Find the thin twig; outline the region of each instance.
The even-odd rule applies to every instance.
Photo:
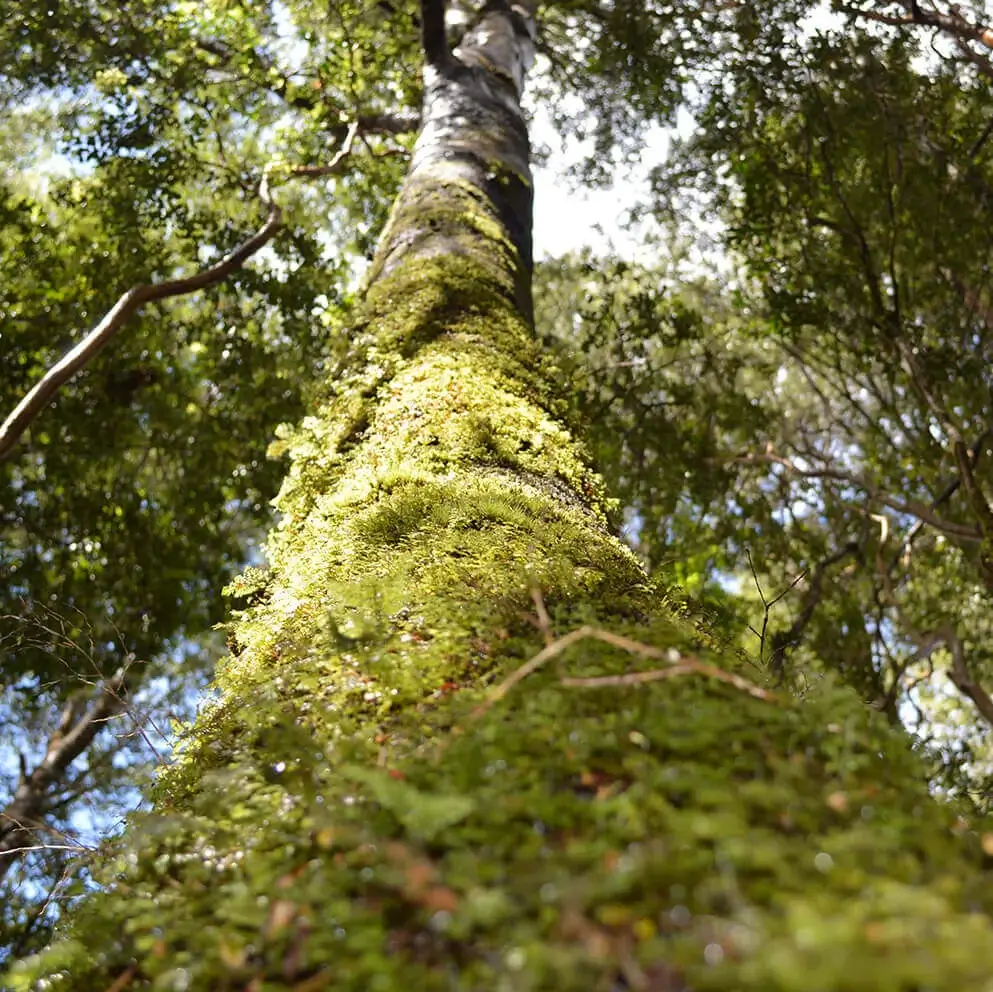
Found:
[[[538,624],[538,628],[543,636],[546,646],[550,646],[555,640],[552,630],[550,618],[547,612],[542,594],[539,588],[535,587],[532,591],[532,599],[535,604]]]
[[[26,845],[10,848],[3,851],[3,855],[16,854],[21,854],[39,851],[71,851],[75,853],[90,851],[94,849],[81,844],[71,844],[67,845],[51,844],[40,844]]]
[[[130,985],[137,974],[137,966],[131,965],[120,975],[112,983],[104,992],[122,992]]]
[[[665,669],[629,673],[622,675],[584,678],[564,677],[560,680],[563,685],[571,687],[596,688],[615,686],[633,686],[688,674],[700,674],[728,684],[756,698],[766,701],[776,701],[774,694],[757,686],[743,678],[719,668],[690,658]]]
[[[672,649],[664,650],[600,628],[584,625],[555,640],[518,668],[503,682],[493,688],[486,700],[473,711],[474,718],[483,715],[515,686],[552,659],[559,656],[570,646],[586,638],[597,640],[638,656],[663,661],[670,667],[659,671],[628,673],[624,675],[579,679],[563,677],[561,681],[563,685],[578,687],[633,685],[686,674],[699,674],[727,683],[752,696],[767,701],[776,701],[776,696],[743,678],[687,655],[682,655]]]
[[[810,569],[805,568],[777,595],[767,604],[770,609],[774,606],[794,589],[804,578]]]
[[[773,635],[768,669],[781,680],[784,674],[787,650],[799,642],[813,616],[822,596],[824,578],[828,567],[840,561],[848,555],[858,553],[859,547],[853,540],[817,564],[814,569],[801,611],[788,630]],[[804,570],[790,586],[773,603],[794,588],[799,580],[811,572],[809,568]]]
[[[758,592],[760,599],[763,605],[766,605],[766,601],[751,555],[750,549],[746,547],[746,555],[753,578],[754,583]]]
[[[509,690],[553,658],[559,655],[569,646],[592,635],[594,628],[582,626],[550,644],[528,661],[523,664],[503,682],[492,689],[487,699],[474,710],[473,715],[477,717],[482,715],[507,694]]]
[[[766,599],[752,559],[750,549],[746,547],[746,554],[755,585],[763,607],[763,616],[761,632],[755,632],[753,628],[749,625],[750,629],[759,637],[759,658],[760,662],[764,660],[764,648],[766,635],[768,626],[770,606]]]

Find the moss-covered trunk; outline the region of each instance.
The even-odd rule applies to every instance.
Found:
[[[609,506],[577,440],[560,374],[534,340],[529,317],[530,185],[519,90],[530,47],[530,8],[491,3],[486,20],[453,56],[429,42],[425,129],[373,269],[348,366],[324,406],[284,439],[293,463],[279,501],[284,520],[267,545],[272,568],[241,581],[251,603],[234,626],[235,651],[217,676],[219,698],[191,729],[181,759],[157,785],[154,811],[135,820],[96,874],[107,889],[76,907],[65,941],[19,972],[20,988],[48,975],[46,990],[390,990],[976,990],[993,988],[992,938],[980,843],[950,810],[930,800],[917,756],[847,691],[825,684],[800,702],[746,684],[762,677],[674,612],[610,529]]]

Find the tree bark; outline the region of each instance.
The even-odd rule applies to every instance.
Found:
[[[427,74],[423,133],[373,266],[349,360],[328,385],[327,401],[280,442],[293,461],[278,502],[283,520],[268,542],[269,574],[233,627],[236,651],[217,674],[218,701],[202,712],[154,793],[155,811],[135,820],[94,873],[105,889],[74,909],[66,941],[15,973],[20,989],[44,978],[47,989],[346,990],[835,990],[986,989],[991,976],[990,886],[955,809],[933,802],[910,742],[827,679],[799,702],[754,685],[757,674],[698,619],[692,605],[652,584],[610,526],[612,508],[577,439],[566,382],[530,327],[530,178],[520,92],[532,44],[534,3],[490,3],[472,33],[450,55],[433,43]]]

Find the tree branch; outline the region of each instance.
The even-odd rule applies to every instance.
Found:
[[[283,73],[270,56],[252,48],[249,54],[259,71],[259,77],[256,82],[284,101],[288,106],[301,111],[309,111],[323,104],[332,113],[344,114],[345,109],[326,94],[323,88],[317,89],[305,86],[293,87],[290,81],[294,73]],[[361,134],[403,134],[418,130],[420,123],[420,113],[376,113],[355,115]],[[232,62],[239,53],[222,41],[215,39],[199,37],[194,42],[196,47],[228,64]],[[330,129],[337,141],[343,137],[345,128],[342,124],[340,132],[336,126]]]
[[[979,529],[950,521],[938,516],[926,505],[916,500],[908,499],[900,500],[860,477],[837,469],[824,468],[802,469],[788,459],[773,452],[757,453],[753,452],[731,457],[728,461],[739,464],[778,464],[793,475],[802,478],[817,478],[832,479],[861,489],[871,498],[897,512],[915,517],[938,530],[962,541],[976,543],[982,541],[983,535]]]
[[[963,441],[959,440],[954,443],[954,450],[963,488],[979,524],[984,536],[988,540],[993,537],[993,510],[975,474],[972,452]]]
[[[898,329],[892,341],[903,362],[912,386],[927,408],[932,412],[951,441],[956,444],[962,443],[962,434],[959,426],[955,421],[930,387],[912,348],[900,337]]]
[[[770,670],[776,677],[781,678],[785,668],[787,650],[799,642],[815,612],[822,596],[824,579],[828,568],[848,556],[859,552],[859,545],[852,540],[840,549],[819,562],[814,569],[801,612],[788,630],[774,635],[771,642],[772,648],[769,664]]]
[[[979,713],[988,724],[993,728],[993,698],[974,678],[966,662],[963,644],[955,629],[949,624],[926,636],[915,656],[916,661],[926,658],[938,647],[943,644],[947,646],[952,656],[952,666],[948,673],[951,681],[962,694],[972,701]]]
[[[58,784],[71,764],[88,748],[105,724],[125,708],[126,669],[122,668],[100,686],[92,703],[83,710],[71,701],[63,711],[59,726],[50,737],[44,758],[28,773],[22,760],[22,775],[12,799],[0,813],[0,880],[9,871],[18,856],[31,850],[44,849],[49,845],[33,843],[34,834],[44,826],[43,820],[53,786]]]
[[[189,277],[157,283],[136,285],[125,292],[97,325],[74,347],[51,367],[29,391],[0,427],[0,462],[8,457],[23,434],[45,408],[61,386],[87,365],[110,341],[130,317],[138,311],[144,304],[200,291],[222,282],[241,267],[276,235],[282,226],[282,210],[270,195],[268,166],[259,187],[259,198],[268,211],[267,217],[258,231],[213,265]],[[343,145],[328,165],[291,167],[286,172],[287,178],[328,176],[336,172],[345,158],[350,154],[359,126],[353,122]]]
[[[977,710],[986,722],[993,728],[993,699],[985,689],[974,679],[965,659],[964,649],[961,640],[953,629],[949,628],[942,632],[951,650],[953,662],[949,677],[958,690],[973,702]]]
[[[951,441],[963,488],[984,537],[988,539],[993,537],[993,511],[975,475],[973,451],[965,443],[960,429],[945,407],[931,390],[911,348],[897,337],[895,343],[904,361],[913,386],[936,417]]]
[[[904,26],[919,25],[933,27],[953,37],[976,42],[993,51],[993,30],[987,26],[973,23],[965,19],[956,9],[954,13],[944,13],[937,10],[922,10],[917,0],[898,0],[907,12],[905,15],[894,15],[860,8],[852,4],[847,4],[844,9],[855,16],[892,26]]]

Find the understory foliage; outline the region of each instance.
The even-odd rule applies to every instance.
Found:
[[[123,664],[130,672],[130,707],[47,798],[48,842],[4,878],[0,941],[14,960],[46,945],[58,905],[75,904],[55,943],[10,972],[14,988],[105,988],[990,989],[988,773],[991,569],[989,319],[990,77],[978,11],[927,6],[960,21],[915,21],[908,4],[689,4],[569,1],[545,5],[534,94],[563,131],[591,139],[576,174],[599,186],[636,159],[651,124],[682,125],[637,214],[656,226],[638,262],[589,254],[544,263],[535,280],[537,335],[510,305],[501,278],[463,257],[422,261],[357,290],[407,165],[422,100],[416,2],[130,4],[123,11],[79,1],[18,11],[0,23],[1,68],[0,399],[2,413],[131,285],[194,271],[240,244],[264,219],[263,175],[284,211],[283,233],[221,287],[146,308],[41,417],[0,472],[0,637],[6,717],[21,728],[1,758],[14,790],[18,751],[30,766],[54,740],[60,712]],[[76,833],[105,833],[147,761],[162,763],[146,810],[67,887]],[[456,184],[431,213],[501,259],[508,249],[472,195]],[[167,760],[164,726],[214,668],[224,612],[234,613],[210,698]],[[293,167],[319,166],[351,141],[346,169],[332,181],[289,178]]]

